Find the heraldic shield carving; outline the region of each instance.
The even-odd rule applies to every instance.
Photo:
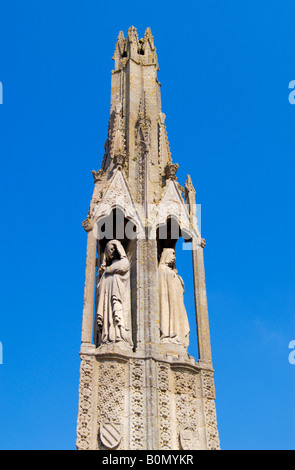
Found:
[[[196,450],[198,449],[198,445],[197,436],[194,430],[188,427],[187,428],[183,428],[180,432],[179,437],[182,450]]]
[[[113,449],[117,447],[119,445],[122,438],[122,428],[120,423],[104,422],[106,423],[101,423],[100,428],[100,438],[102,443],[105,447],[109,449]]]

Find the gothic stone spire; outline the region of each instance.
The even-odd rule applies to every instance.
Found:
[[[112,73],[111,108],[105,151],[101,169],[93,172],[94,190],[87,218],[83,224],[87,237],[87,251],[80,358],[81,364],[77,442],[77,449],[122,450],[179,450],[218,449],[219,443],[215,410],[215,398],[203,256],[205,241],[201,239],[195,214],[195,192],[189,175],[183,189],[177,181],[178,164],[172,162],[167,136],[164,114],[161,109],[160,85],[157,78],[158,64],[152,31],[148,27],[143,38],[139,39],[136,29],[131,26],[125,39],[123,32],[119,33],[114,54],[115,67]],[[196,323],[198,339],[198,361],[188,353],[189,333],[194,327],[194,318],[187,315],[184,303],[184,284],[176,268],[175,246],[179,237],[179,228],[191,240]],[[105,227],[110,219],[115,226],[116,236],[103,231],[103,237],[98,236],[99,227]],[[125,231],[130,222],[136,229],[135,237],[129,236]],[[177,237],[172,237],[172,219],[177,221]],[[166,231],[165,239],[161,237],[160,230],[163,226]],[[120,210],[124,218],[118,221],[117,216]]]
[[[165,116],[161,110],[161,99],[160,84],[157,77],[158,65],[157,55],[153,37],[150,28],[147,28],[143,38],[139,40],[136,28],[132,26],[128,30],[126,39],[123,32],[119,33],[114,52],[114,69],[112,73],[111,96],[111,110],[108,133],[102,167],[110,179],[116,165],[115,152],[118,141],[122,143],[120,147],[120,162],[124,162],[124,169],[134,200],[138,203],[145,205],[158,202],[161,196],[161,190],[165,181],[165,170],[167,163],[171,163],[171,156],[165,123]]]

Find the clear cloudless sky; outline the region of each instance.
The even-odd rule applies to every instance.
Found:
[[[295,105],[289,103],[289,82],[295,79],[294,43],[295,4],[293,0],[216,0],[177,2],[166,1],[130,2],[87,0],[19,1],[11,0],[1,3],[0,53],[0,80],[3,85],[3,103],[0,108],[1,271],[0,275],[1,297],[0,340],[3,346],[3,362],[0,366],[0,449],[74,449],[78,403],[79,359],[86,252],[86,235],[81,224],[86,217],[93,189],[92,170],[100,168],[104,151],[110,107],[112,56],[119,31],[135,25],[141,38],[149,25],[154,36],[160,68],[158,77],[162,85],[162,100],[173,161],[179,163],[178,180],[183,186],[188,172],[191,176],[202,208],[201,229],[207,244],[204,252],[219,431],[222,449],[295,449],[294,365],[289,363],[289,342],[295,339],[294,305],[295,301],[294,244]],[[185,299],[192,329],[190,353],[196,355],[196,350],[190,253],[177,248],[177,264],[186,286]]]

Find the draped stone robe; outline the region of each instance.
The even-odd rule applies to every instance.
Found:
[[[107,267],[102,275],[98,288],[97,324],[101,334],[101,343],[109,343],[121,341],[125,341],[132,346],[131,329],[130,287],[130,265],[126,255],[120,259],[116,259]]]
[[[173,269],[165,263],[160,263],[159,268],[159,292],[160,314],[160,323],[161,339],[170,340],[188,347],[189,343],[189,335],[190,329],[186,311],[183,300],[184,292],[184,284],[182,278],[178,275],[176,270]]]

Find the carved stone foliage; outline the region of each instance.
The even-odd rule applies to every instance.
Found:
[[[79,408],[77,430],[77,440],[76,444],[78,450],[87,450],[91,448],[91,435],[92,407],[93,392],[92,388],[93,366],[94,357],[82,356],[81,359],[80,373],[79,396]]]
[[[214,383],[213,372],[204,370],[201,372],[202,380],[203,396],[214,400],[215,398],[215,388]]]
[[[220,448],[219,437],[218,433],[217,424],[215,404],[214,400],[205,398],[204,401],[205,420],[206,426],[207,450],[219,450]]]
[[[130,409],[131,413],[130,420],[130,430],[131,434],[130,439],[130,450],[145,450],[145,428],[144,424],[145,419],[144,414],[145,407],[144,405],[145,397],[144,393],[145,387],[145,362],[142,360],[136,360],[130,364],[131,372],[130,370],[131,379],[130,402]]]
[[[179,368],[174,370],[174,389],[176,406],[177,431],[179,442],[179,446],[184,450],[199,450],[200,438],[198,430],[199,418],[199,411],[197,398],[200,396],[200,388],[198,382],[198,376],[195,372]]]
[[[124,449],[123,428],[124,405],[125,401],[126,373],[126,363],[122,362],[118,362],[118,360],[100,359],[98,376],[97,403],[97,418],[98,440],[98,449],[103,450],[111,448]],[[115,443],[109,437],[110,432],[116,437]],[[110,445],[106,444],[110,441]]]
[[[213,376],[213,372],[203,370],[201,373],[202,381],[203,399],[206,430],[207,448],[210,450],[216,450],[220,448],[218,431],[217,426],[217,422],[215,404],[215,389]]]
[[[172,442],[171,411],[171,397],[170,374],[170,366],[164,363],[158,365],[158,398],[159,420],[160,430],[159,428],[160,450],[168,450],[173,448]]]

